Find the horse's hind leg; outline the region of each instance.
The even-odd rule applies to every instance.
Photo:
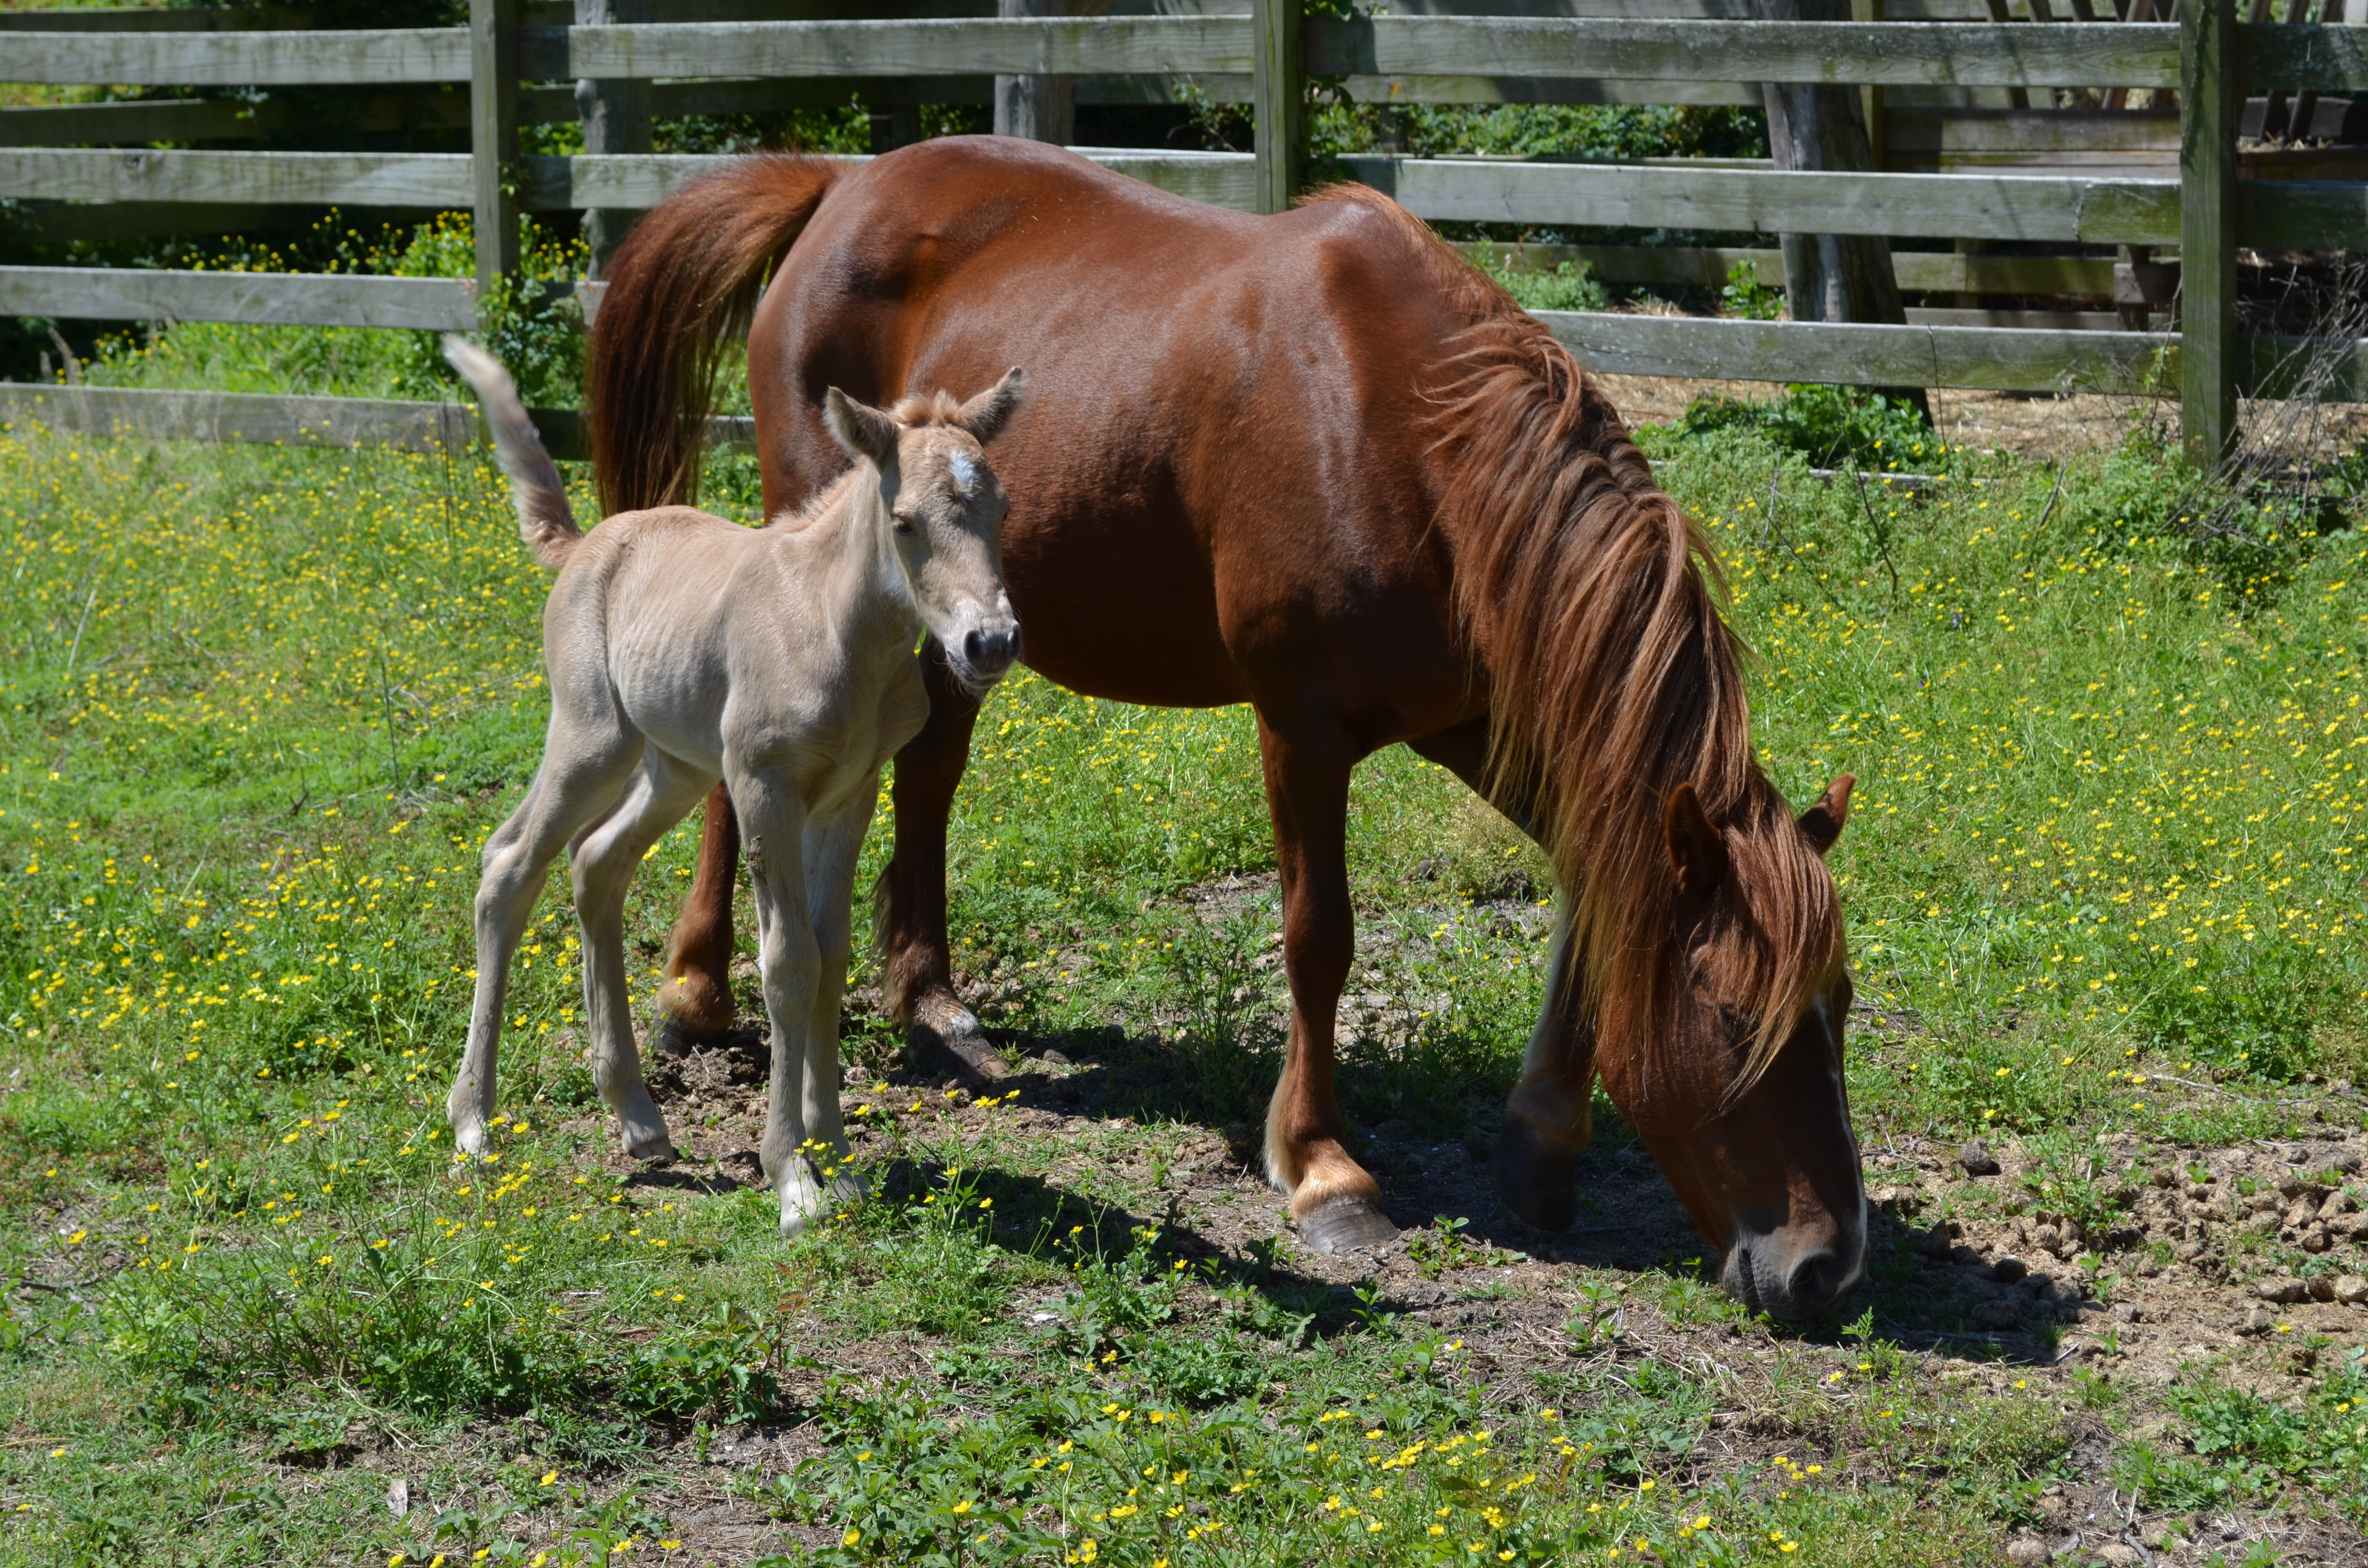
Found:
[[[448,1096],[448,1117],[459,1150],[480,1153],[494,1108],[497,1048],[510,965],[552,860],[574,835],[610,808],[637,756],[639,739],[618,733],[564,733],[555,722],[541,767],[519,808],[489,839],[482,854],[483,870],[474,905],[477,973],[468,1040],[459,1074]]]
[[[676,1153],[663,1117],[651,1097],[632,1036],[622,949],[622,905],[631,880],[649,848],[696,803],[712,779],[652,749],[615,810],[584,834],[573,848],[573,881],[584,943],[584,989],[596,1086],[604,1104],[620,1117],[623,1153],[633,1158],[671,1158]]]
[[[677,1056],[730,1030],[735,1019],[728,973],[733,952],[733,905],[739,852],[737,820],[728,790],[719,783],[707,796],[693,885],[674,927],[652,1038],[654,1051]]]
[[[980,700],[954,680],[933,640],[925,646],[921,662],[930,712],[922,731],[897,754],[892,793],[894,824],[894,855],[883,875],[886,907],[881,922],[884,989],[891,1012],[906,1024],[908,1054],[916,1067],[952,1070],[974,1077],[996,1077],[1004,1070],[977,1019],[952,991],[947,921],[945,843],[952,802],[964,770]]]
[[[1394,1240],[1398,1232],[1381,1209],[1379,1186],[1348,1153],[1334,1088],[1334,1032],[1338,997],[1353,955],[1353,918],[1347,879],[1346,819],[1349,777],[1356,757],[1345,743],[1323,744],[1283,736],[1260,715],[1260,739],[1282,892],[1284,962],[1292,1005],[1286,1062],[1269,1107],[1266,1132],[1269,1179],[1292,1195],[1291,1210],[1309,1245],[1328,1252],[1376,1245]]]

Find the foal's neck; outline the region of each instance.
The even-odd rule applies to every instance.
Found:
[[[819,597],[851,653],[866,667],[909,656],[923,629],[891,538],[891,522],[880,495],[879,472],[869,460],[859,462],[820,495],[800,517],[773,525],[799,545],[810,590]]]

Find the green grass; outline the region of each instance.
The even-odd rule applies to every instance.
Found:
[[[732,1506],[778,1519],[792,1552],[832,1562],[1562,1561],[1779,1562],[1950,1563],[2021,1521],[2095,1433],[2135,1419],[2100,1383],[1987,1392],[1890,1343],[1883,1258],[1870,1319],[1795,1335],[1748,1321],[1686,1266],[1521,1277],[1489,1215],[1418,1233],[1409,1265],[1472,1314],[1537,1312],[1525,1360],[1296,1258],[1268,1198],[1222,1245],[1169,1219],[1204,1129],[1238,1138],[1261,1113],[1280,1051],[1271,853],[1248,714],[1142,711],[1012,679],[990,700],[951,836],[957,960],[996,1027],[1087,1053],[1113,1025],[1157,1051],[1106,1057],[1099,1109],[1059,1137],[897,1079],[893,1035],[860,1010],[852,1041],[876,1199],[785,1249],[759,1192],[636,1180],[614,1159],[576,1044],[575,937],[557,877],[514,983],[496,1153],[457,1163],[442,1142],[441,1099],[463,1032],[474,852],[529,777],[541,736],[540,574],[518,548],[497,476],[477,460],[17,437],[0,441],[0,1278],[18,1283],[0,1321],[0,1562],[684,1559],[718,1487],[695,1457],[743,1425],[809,1425],[799,1465],[723,1483]],[[2052,472],[2003,457],[1911,452],[1899,466],[1952,476],[1928,495],[1813,481],[1803,458],[1740,427],[1648,439],[1728,567],[1766,766],[1797,801],[1845,769],[1861,781],[1836,865],[1865,1000],[1850,1070],[1862,1135],[2009,1133],[2034,1153],[2051,1206],[2101,1218],[2114,1199],[2082,1161],[2100,1138],[2205,1144],[2289,1131],[2293,1076],[2367,1067],[2368,947],[2358,940],[2367,552],[2355,533],[2298,539],[2275,513],[2207,548],[2188,542],[2193,493],[2143,448]],[[1363,993],[1390,1004],[1344,1044],[1343,1100],[1358,1122],[1448,1141],[1491,1125],[1538,1002],[1544,866],[1443,773],[1394,749],[1359,769],[1351,824]],[[2160,1498],[2358,1499],[2357,1373],[2336,1369],[2294,1406],[2248,1392],[2183,1394],[2175,1414],[2218,1445],[2186,1458],[2124,1437],[2114,1461]],[[110,375],[225,385],[336,341],[187,327]],[[659,846],[628,910],[639,996],[692,863],[690,824]],[[396,391],[409,348],[383,334],[313,385]],[[360,1453],[404,1471],[423,1504],[399,1521]]]

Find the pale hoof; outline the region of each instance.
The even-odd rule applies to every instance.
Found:
[[[678,1155],[663,1119],[644,1119],[629,1116],[624,1119],[621,1133],[621,1149],[628,1158],[647,1161],[674,1161]]]
[[[488,1142],[486,1124],[480,1119],[472,1116],[465,1118],[454,1118],[451,1123],[456,1152],[474,1156],[484,1152]]]
[[[1382,1247],[1395,1244],[1400,1235],[1397,1229],[1372,1201],[1354,1195],[1342,1195],[1327,1200],[1304,1215],[1295,1216],[1304,1244],[1318,1252],[1337,1253]]]
[[[825,1184],[817,1182],[814,1168],[803,1155],[792,1156],[795,1165],[780,1189],[781,1213],[779,1234],[783,1241],[794,1240],[815,1223],[862,1201],[869,1190],[861,1176],[850,1170],[838,1169]]]
[[[1508,1118],[1499,1134],[1491,1173],[1499,1199],[1522,1221],[1543,1232],[1557,1233],[1570,1229],[1577,1214],[1577,1168],[1579,1153],[1542,1135],[1517,1118]]]

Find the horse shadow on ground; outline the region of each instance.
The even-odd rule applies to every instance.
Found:
[[[1483,1069],[1451,1088],[1435,1061],[1406,1069],[1380,1052],[1345,1052],[1341,1096],[1357,1139],[1351,1150],[1383,1186],[1384,1212],[1436,1264],[1452,1268],[1518,1255],[1549,1264],[1639,1276],[1652,1274],[1716,1289],[1718,1258],[1640,1141],[1599,1090],[1594,1109],[1595,1140],[1580,1163],[1578,1222],[1561,1234],[1543,1233],[1518,1219],[1495,1192],[1489,1165],[1508,1075]],[[1807,1323],[1769,1325],[1786,1337],[1826,1346],[1872,1338],[1964,1358],[2037,1365],[2061,1360],[2063,1329],[2096,1306],[2072,1270],[1998,1280],[1989,1261],[1963,1247],[1936,1250],[1924,1230],[1884,1206],[1868,1208],[1866,1276],[1835,1308]],[[1280,1048],[1200,1045],[1110,1029],[1054,1036],[990,1030],[997,1045],[1061,1068],[1059,1074],[1021,1071],[1001,1085],[1023,1105],[1068,1116],[1195,1124],[1219,1135],[1241,1167],[1260,1169],[1264,1103],[1281,1062]],[[1406,1110],[1359,1128],[1356,1114],[1401,1108]],[[1247,1261],[1203,1238],[1201,1244],[1241,1265]],[[1292,1294],[1322,1282],[1302,1275]]]

